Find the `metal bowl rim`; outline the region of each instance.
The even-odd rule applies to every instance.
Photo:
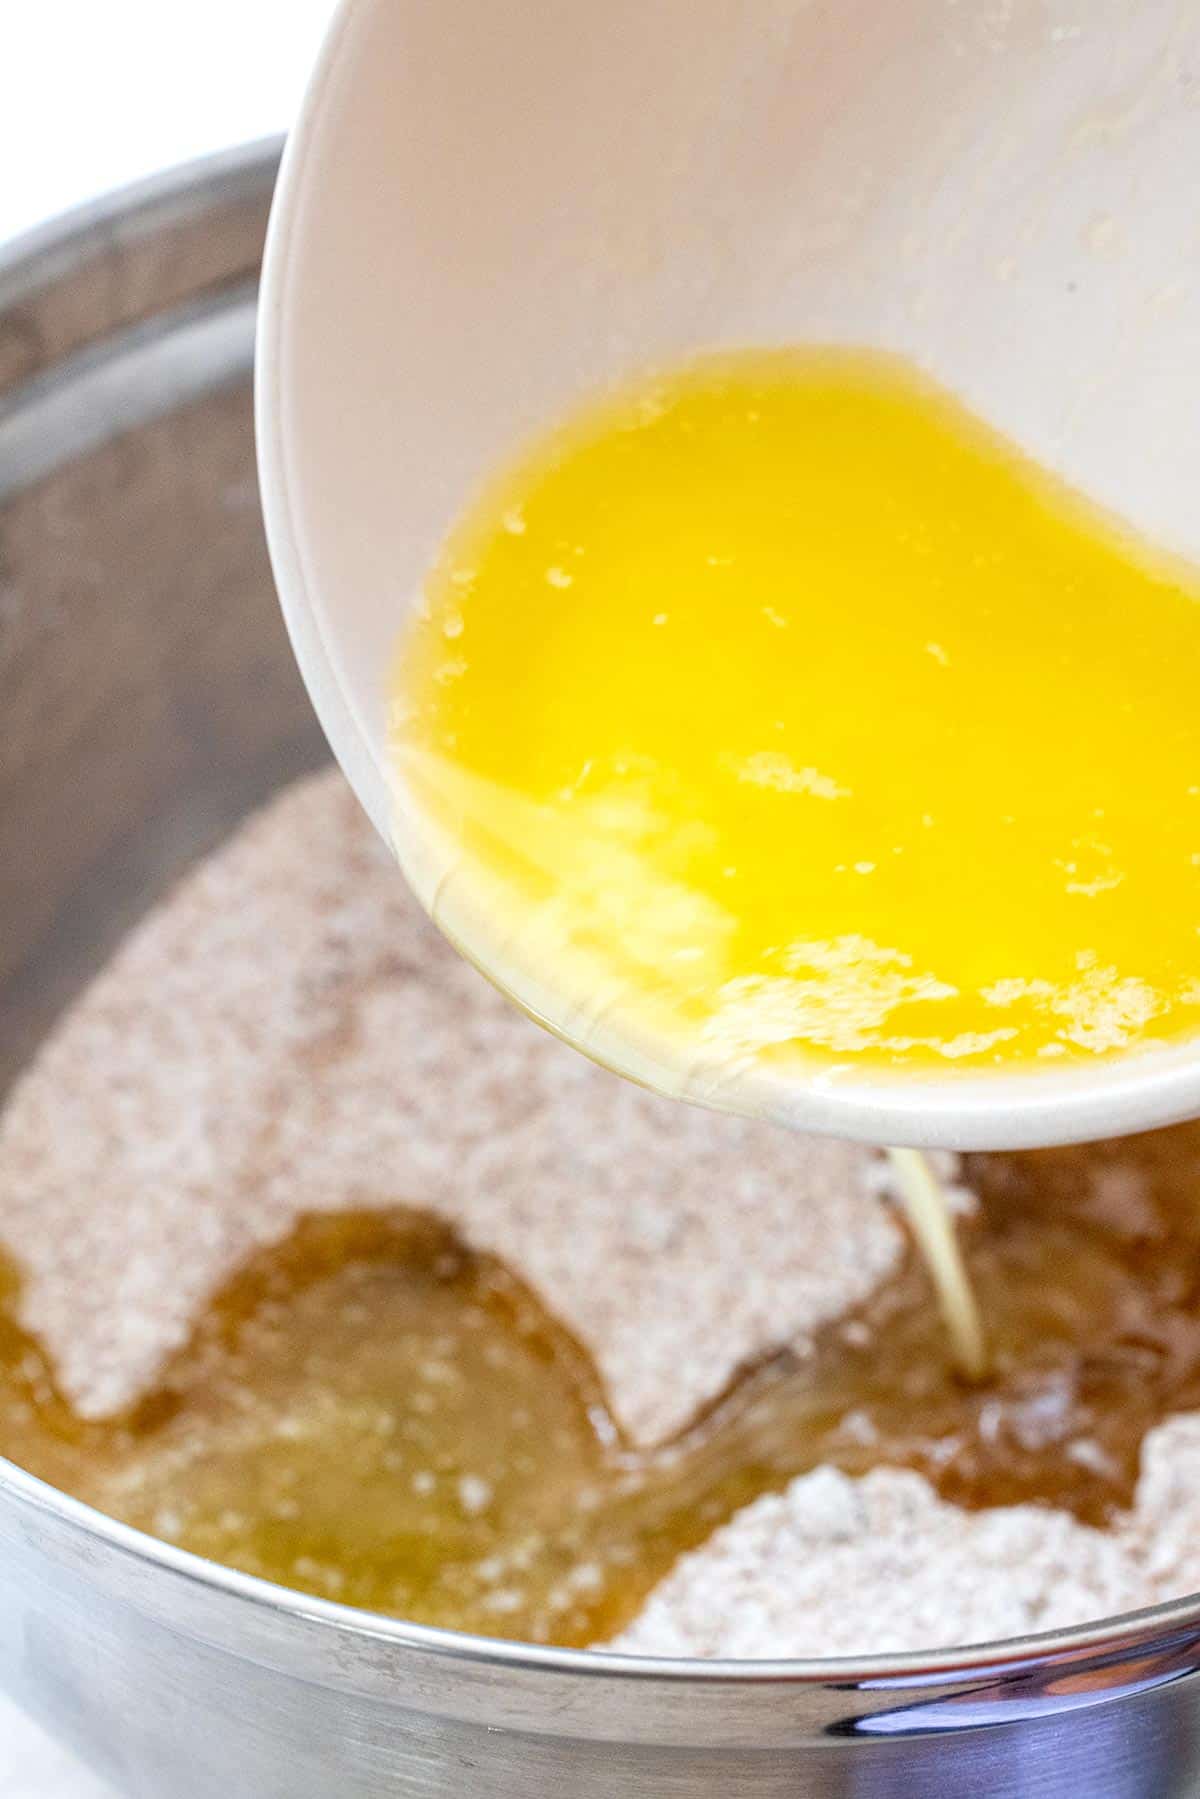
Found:
[[[54,286],[59,280],[96,257],[118,225],[128,234],[151,231],[168,220],[204,216],[218,199],[229,199],[244,190],[261,190],[271,181],[283,148],[283,135],[271,135],[185,161],[79,204],[0,243],[0,312]]]
[[[62,1492],[0,1456],[0,1502],[8,1495],[142,1565],[278,1618],[294,1617],[338,1633],[456,1661],[498,1668],[697,1684],[863,1686],[932,1686],[971,1676],[1003,1677],[1036,1666],[1126,1650],[1131,1645],[1200,1629],[1200,1594],[1080,1626],[964,1647],[857,1657],[751,1660],[637,1656],[608,1650],[557,1648],[443,1629],[312,1596],[214,1562],[127,1525]]]

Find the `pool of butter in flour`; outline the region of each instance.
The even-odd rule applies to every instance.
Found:
[[[980,1201],[961,1224],[966,1258],[989,1323],[994,1368],[976,1388],[955,1377],[920,1267],[861,1200],[821,1214],[805,1146],[768,1127],[678,1108],[619,1082],[536,1030],[464,967],[423,921],[335,774],[296,787],[166,898],[59,1026],[0,1116],[0,1236],[8,1252],[0,1308],[0,1453],[107,1512],[213,1559],[319,1595],[429,1623],[538,1642],[597,1644],[626,1628],[679,1559],[753,1501],[818,1468],[917,1470],[944,1498],[970,1510],[1033,1501],[1110,1532],[1131,1506],[1145,1433],[1200,1401],[1200,1126],[1090,1148],[966,1159],[960,1174]],[[631,1430],[582,1340],[570,1302],[531,1251],[527,1267],[486,1250],[488,1192],[519,1159],[530,1245],[560,1229],[586,1258],[588,1206],[626,1206],[641,1265],[670,1261],[678,1300],[718,1332],[735,1303],[712,1287],[712,1255],[692,1258],[653,1223],[665,1210],[685,1239],[723,1199],[738,1225],[726,1259],[766,1325],[679,1412]],[[790,1326],[787,1249],[814,1215],[845,1220],[804,1245],[803,1256],[844,1297],[799,1336]],[[143,1354],[136,1321],[167,1278],[186,1293],[176,1322]],[[784,1193],[776,1255],[739,1253],[745,1218]],[[119,1408],[98,1403],[118,1388],[98,1382],[117,1344],[136,1375]],[[671,1215],[669,1193],[701,1167],[720,1185]],[[475,1210],[455,1225],[455,1184],[470,1167]],[[68,1079],[77,1097],[68,1133],[57,1096]],[[615,1308],[629,1267],[614,1260],[607,1272]],[[313,840],[332,850],[321,870],[304,861]],[[386,1139],[379,1093],[396,1098]],[[510,1079],[512,1054],[538,1058]]]

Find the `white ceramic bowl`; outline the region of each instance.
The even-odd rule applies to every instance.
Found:
[[[525,435],[628,371],[702,347],[801,340],[870,344],[906,353],[1027,451],[1167,547],[1200,555],[1196,169],[1200,168],[1200,6],[1165,0],[693,0],[344,0],[285,158],[266,257],[259,360],[260,463],[272,556],[299,663],[332,745],[375,824],[390,838],[394,803],[385,759],[386,675],[398,630],[445,530],[478,480]],[[1119,1133],[1200,1112],[1200,1042],[1079,1070],[947,1077],[760,1077],[703,1099],[819,1131],[914,1145],[1010,1148]],[[677,1074],[661,1044],[615,1039],[587,1048],[627,1074],[672,1089]],[[556,1000],[531,966],[505,978],[518,1000],[553,1024]],[[441,914],[438,921],[470,948],[474,921]]]

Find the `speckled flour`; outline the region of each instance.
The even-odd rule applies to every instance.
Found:
[[[681,1560],[614,1646],[630,1653],[731,1658],[796,1657],[878,1654],[985,1642],[1079,1624],[1167,1600],[1200,1588],[1200,1413],[1172,1418],[1147,1436],[1134,1509],[1109,1532],[1089,1528],[1059,1510],[1024,1504],[969,1513],[940,1499],[921,1475],[883,1468],[856,1480],[828,1467],[799,1478],[781,1495],[764,1497],[741,1512],[703,1547]]]
[[[522,1019],[424,921],[336,773],[297,783],[165,899],[68,1014],[15,1089],[0,1123],[0,1240],[24,1271],[23,1318],[55,1358],[64,1390],[82,1413],[102,1417],[147,1388],[215,1290],[253,1248],[282,1240],[303,1213],[410,1203],[435,1211],[520,1272],[595,1357],[618,1422],[633,1441],[650,1445],[682,1429],[744,1365],[859,1304],[898,1265],[903,1243],[881,1190],[881,1162],[869,1153],[667,1103],[600,1071]],[[859,1480],[822,1468],[747,1508],[670,1573],[617,1646],[655,1654],[751,1656],[854,1654],[973,1642],[1083,1621],[1200,1587],[1200,1416],[1171,1419],[1148,1437],[1135,1508],[1112,1531],[1091,1530],[1064,1513],[1024,1505],[970,1514],[942,1501],[919,1475],[882,1468]]]
[[[413,1203],[455,1222],[467,1240],[515,1267],[595,1357],[619,1425],[643,1445],[675,1433],[726,1386],[740,1366],[859,1303],[898,1262],[903,1240],[878,1190],[878,1161],[866,1151],[684,1107],[648,1094],[593,1066],[523,1018],[449,948],[423,916],[336,772],[296,784],[178,887],[132,935],[62,1023],[14,1090],[0,1124],[0,1238],[25,1272],[24,1321],[54,1356],[66,1395],[89,1417],[119,1409],[150,1383],[203,1304],[253,1247],[280,1241],[303,1213]]]

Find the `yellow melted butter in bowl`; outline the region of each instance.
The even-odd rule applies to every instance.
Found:
[[[525,452],[479,496],[452,532],[398,650],[392,686],[398,851],[426,905],[492,977],[604,1060],[606,1043],[649,1042],[692,1091],[754,1067],[835,1066],[922,1072],[1088,1062],[1200,1030],[1200,583],[1193,569],[1155,553],[1040,470],[901,360],[866,351],[787,350],[714,355],[599,400]]]

